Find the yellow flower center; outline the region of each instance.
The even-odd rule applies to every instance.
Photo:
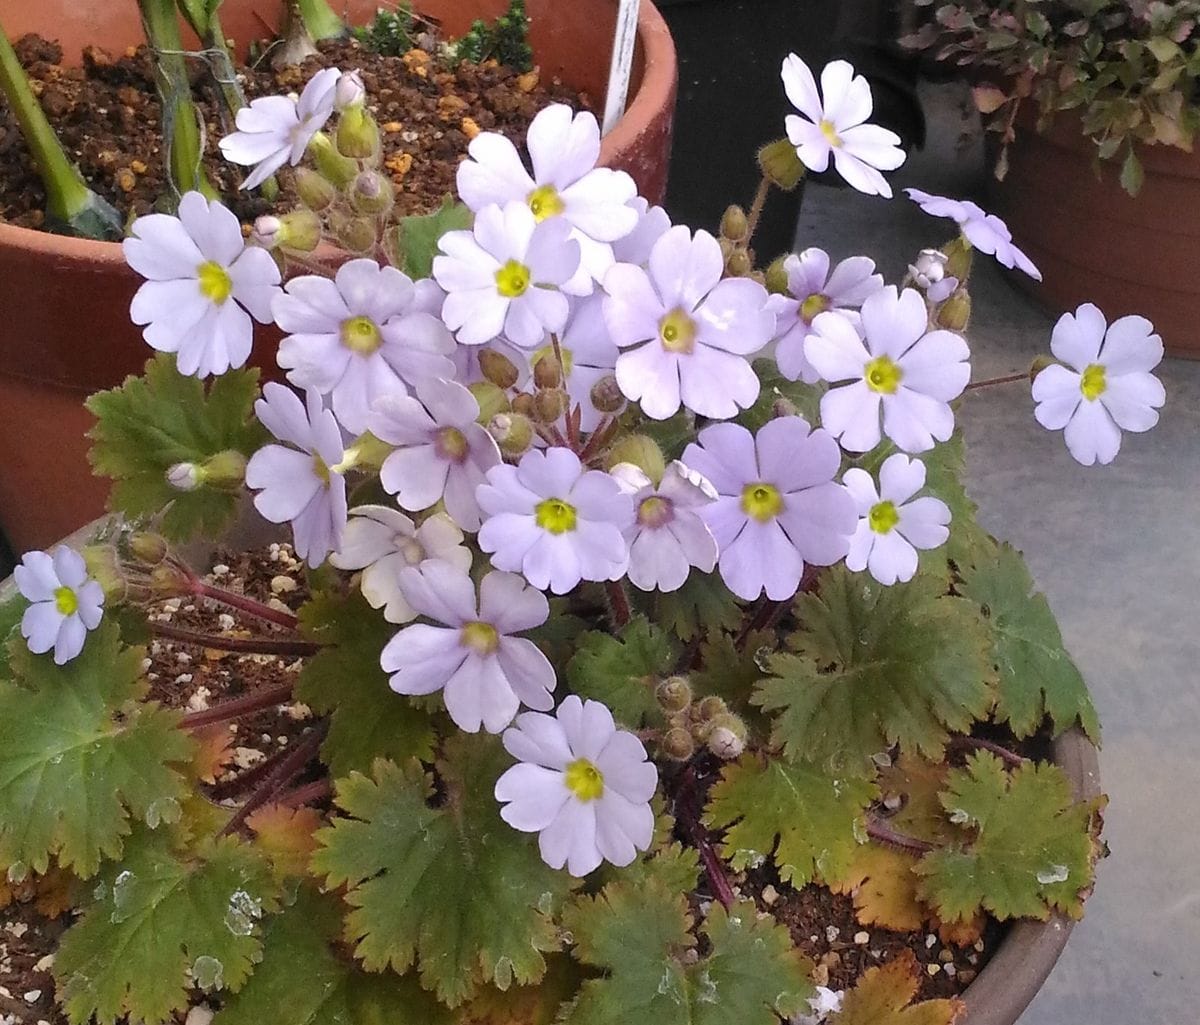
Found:
[[[662,347],[665,351],[688,354],[693,350],[696,333],[695,323],[689,315],[677,307],[659,321],[659,336]]]
[[[565,205],[554,187],[550,185],[544,185],[532,191],[527,198],[529,207],[534,216],[536,221],[540,222],[548,218],[562,214],[565,209]]]
[[[899,523],[899,515],[893,502],[887,499],[876,504],[871,509],[868,515],[869,526],[872,531],[879,534],[887,534]]]
[[[469,444],[463,432],[453,427],[445,427],[438,430],[434,446],[437,454],[447,460],[460,464],[466,460],[469,449]]]
[[[465,623],[461,629],[460,638],[462,645],[482,656],[493,654],[499,648],[499,633],[491,624],[479,621]]]
[[[495,278],[499,293],[506,298],[517,298],[523,295],[528,289],[530,285],[531,275],[529,268],[515,260],[511,259],[496,271]]]
[[[637,513],[638,524],[652,528],[659,528],[670,522],[673,518],[673,512],[672,503],[667,499],[657,496],[650,496],[643,500],[639,505]]]
[[[834,124],[830,121],[825,119],[820,122],[819,127],[824,137],[831,147],[840,148],[843,144]]]
[[[75,613],[78,608],[78,599],[75,593],[70,587],[65,586],[61,586],[54,591],[54,598],[57,611],[64,616],[69,616]]]
[[[1105,366],[1098,364],[1090,364],[1085,369],[1081,377],[1080,389],[1084,397],[1090,401],[1094,401],[1107,390],[1106,373]]]
[[[819,314],[828,311],[832,306],[832,302],[825,294],[810,294],[801,304],[799,310],[800,317],[806,324],[810,324]]]
[[[600,798],[604,792],[604,781],[603,774],[590,760],[581,758],[570,763],[565,769],[565,781],[568,788],[579,801],[588,802]]]
[[[233,288],[232,278],[226,269],[221,265],[211,260],[200,265],[197,274],[200,291],[206,298],[218,306],[223,304],[231,295]]]
[[[903,377],[903,370],[886,355],[882,355],[872,360],[865,366],[864,379],[872,391],[883,394],[894,394],[897,390]]]
[[[376,352],[383,345],[383,338],[380,329],[371,318],[360,315],[349,318],[342,322],[340,330],[340,339],[343,346],[359,355],[368,356]]]
[[[556,535],[575,530],[577,522],[577,515],[574,507],[558,498],[550,498],[539,503],[535,508],[535,514],[537,525],[548,532]]]
[[[776,487],[770,484],[763,482],[747,484],[743,491],[741,503],[742,509],[748,516],[764,523],[776,517],[783,511],[784,503],[782,495]]]

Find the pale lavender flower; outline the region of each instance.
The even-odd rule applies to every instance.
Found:
[[[804,167],[818,173],[825,171],[832,156],[836,172],[859,192],[891,198],[892,189],[880,171],[899,168],[906,158],[898,135],[882,127],[866,123],[873,111],[873,100],[868,79],[855,74],[854,68],[844,60],[831,61],[822,71],[820,92],[810,68],[797,56],[791,53],[783,62],[782,77],[787,97],[803,116],[788,115],[785,120],[786,133]]]
[[[345,429],[355,435],[365,431],[371,407],[379,397],[396,394],[405,395],[422,381],[454,375],[454,338],[430,307],[430,299],[441,300],[440,290],[430,281],[419,289],[403,272],[368,259],[356,259],[342,264],[333,280],[318,275],[292,278],[274,300],[273,311],[277,325],[288,334],[280,344],[277,359],[292,384],[330,396],[333,412]]]
[[[619,867],[626,866],[651,845],[655,818],[650,803],[658,784],[658,772],[635,734],[617,728],[611,713],[602,703],[569,695],[554,714],[523,713],[502,737],[506,750],[520,762],[501,775],[494,788],[504,821],[521,832],[538,832],[541,857],[553,869],[567,868],[571,875],[582,878],[606,860]]]
[[[381,440],[400,447],[386,457],[379,476],[382,484],[404,510],[421,511],[442,500],[450,517],[464,530],[476,531],[480,524],[480,511],[475,489],[484,482],[487,471],[502,461],[495,439],[477,422],[480,407],[470,391],[454,381],[428,380],[417,387],[417,397],[394,395],[384,397],[376,403],[368,422],[371,432]]]
[[[1092,304],[1084,304],[1073,314],[1064,314],[1054,328],[1050,349],[1063,365],[1056,364],[1039,371],[1032,385],[1038,423],[1050,430],[1062,429],[1070,454],[1083,465],[1108,464],[1114,460],[1121,445],[1121,430],[1144,433],[1156,425],[1167,394],[1161,382],[1150,372],[1162,361],[1163,343],[1150,322],[1141,316],[1125,316],[1108,325],[1102,312]]]
[[[629,463],[618,464],[610,471],[634,501],[634,520],[625,533],[630,549],[628,580],[641,590],[671,592],[684,585],[693,566],[706,574],[715,567],[719,553],[715,539],[702,517],[702,509],[719,499],[717,492],[704,477],[677,459],[667,465],[660,483],[656,486],[641,469]]]
[[[279,292],[280,272],[270,254],[258,247],[246,247],[237,217],[217,201],[210,202],[195,190],[182,196],[177,217],[155,213],[137,218],[123,244],[124,260],[146,280],[137,290],[129,311],[134,324],[143,325],[145,342],[158,351],[176,353],[179,373],[203,378],[243,366],[251,352],[254,333],[252,317],[260,323],[270,323],[272,298]]]
[[[771,600],[787,600],[797,592],[806,564],[829,566],[845,556],[857,522],[854,500],[846,489],[832,480],[840,467],[841,451],[831,435],[823,429],[812,430],[802,417],[790,416],[770,420],[755,436],[742,426],[726,422],[705,428],[683,454],[683,462],[706,477],[720,495],[717,501],[700,511],[718,543],[721,578],[735,595],[749,601],[764,591]]]
[[[605,276],[604,316],[613,342],[625,351],[617,359],[615,373],[623,395],[640,403],[644,414],[654,419],[667,419],[682,405],[704,417],[727,418],[752,405],[759,393],[759,381],[746,358],[768,344],[776,326],[764,287],[749,278],[722,278],[725,263],[717,240],[702,230],[693,235],[686,226],[675,226],[664,233],[652,247],[648,271],[630,264],[618,264]]]
[[[608,331],[603,310],[603,295],[597,294],[574,302],[571,316],[560,338],[560,348],[563,358],[565,379],[564,383],[573,407],[578,404],[581,410],[580,427],[585,432],[592,432],[598,427],[603,415],[594,406],[591,396],[593,387],[602,379],[613,375],[619,352]]]
[[[286,164],[298,166],[313,138],[324,126],[334,110],[337,86],[341,73],[337,68],[326,68],[316,73],[306,85],[298,99],[288,96],[269,96],[256,99],[238,111],[235,120],[237,131],[221,139],[219,145],[222,153],[230,162],[255,168],[242,184],[241,189],[254,189]]]
[[[654,243],[672,226],[669,216],[662,207],[650,205],[648,201],[639,195],[628,203],[638,214],[637,224],[631,232],[611,245],[615,262],[632,264],[643,267],[648,263]]]
[[[927,306],[921,294],[912,288],[899,293],[892,285],[868,297],[861,310],[861,334],[842,317],[823,313],[814,321],[814,332],[805,341],[805,356],[823,379],[831,383],[850,382],[829,390],[820,401],[821,422],[849,452],[867,452],[879,444],[883,433],[907,453],[931,450],[936,441],[947,441],[954,430],[954,415],[948,403],[962,393],[970,377],[969,349],[961,335],[945,330],[929,331]]]
[[[384,610],[384,617],[388,622],[398,624],[411,621],[417,614],[407,602],[400,585],[400,575],[403,570],[432,559],[448,563],[467,573],[472,565],[472,555],[463,543],[463,533],[447,515],[439,513],[426,517],[418,527],[408,516],[389,506],[364,505],[352,508],[340,549],[330,557],[330,564],[342,570],[361,570],[359,586],[364,597],[373,608]]]
[[[501,464],[491,469],[476,495],[486,517],[478,535],[480,549],[491,554],[493,564],[500,569],[522,573],[536,587],[564,594],[583,580],[597,581],[616,580],[625,574],[629,554],[622,532],[632,517],[632,502],[613,477],[601,471],[585,470],[577,455],[568,449],[556,447],[526,453],[517,466]]]
[[[958,278],[947,273],[948,257],[937,249],[922,249],[918,255],[916,262],[908,266],[909,274],[916,286],[925,292],[927,298],[934,303],[944,302],[956,291],[959,285]]]
[[[962,236],[975,248],[986,254],[994,256],[999,263],[1010,269],[1019,269],[1038,282],[1042,280],[1041,272],[1024,253],[1013,244],[1011,233],[1004,221],[994,214],[989,214],[973,202],[955,200],[930,194],[914,188],[905,190],[907,195],[931,216],[953,219],[958,225]]]
[[[23,614],[20,629],[31,651],[38,655],[52,650],[55,664],[62,665],[78,656],[82,650],[87,632],[96,628],[101,620],[105,596],[101,585],[89,577],[84,559],[80,554],[64,546],[59,546],[51,553],[40,551],[27,552],[12,572],[19,593],[31,603]]]
[[[874,261],[866,257],[851,257],[840,262],[831,270],[831,259],[825,251],[815,247],[786,257],[784,268],[788,281],[788,293],[770,295],[769,308],[777,316],[775,358],[780,371],[786,379],[815,383],[820,377],[804,357],[804,340],[812,331],[812,323],[819,314],[827,312],[838,314],[857,327],[860,321],[857,309],[869,296],[883,287],[883,275],[876,274]]]
[[[569,312],[569,301],[564,291],[579,266],[579,243],[570,237],[570,224],[562,218],[550,218],[539,222],[526,204],[513,202],[503,207],[489,205],[478,212],[471,231],[450,231],[441,236],[438,243],[441,253],[433,261],[433,277],[447,293],[441,317],[463,345],[480,345],[502,336],[513,344],[529,349],[540,344],[546,333],[562,331]]]
[[[448,713],[457,726],[465,731],[498,733],[510,724],[521,705],[542,710],[552,708],[556,677],[551,663],[532,641],[511,635],[542,625],[550,614],[546,597],[515,574],[491,572],[482,579],[477,600],[475,586],[467,572],[445,562],[429,561],[401,572],[401,586],[412,609],[439,625],[417,624],[403,628],[386,644],[379,659],[394,691],[408,695],[425,695],[441,689]]]
[[[304,402],[286,386],[273,382],[265,384],[262,398],[255,403],[255,413],[262,424],[283,444],[270,444],[257,451],[246,464],[246,487],[259,491],[253,503],[263,517],[273,523],[292,522],[295,552],[313,567],[319,566],[328,554],[339,550],[347,520],[346,486],[340,466],[345,455],[341,431],[332,412],[323,407],[321,397],[314,389],[306,392]]]
[[[918,568],[917,549],[934,549],[945,543],[949,536],[950,510],[944,502],[932,496],[912,497],[925,486],[926,468],[922,461],[897,453],[888,457],[880,468],[878,489],[868,471],[856,467],[845,471],[843,482],[854,498],[860,519],[846,558],[846,567],[855,572],[867,569],[878,582],[886,586],[911,580]]]

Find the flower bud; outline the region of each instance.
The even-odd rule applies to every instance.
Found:
[[[737,716],[731,713],[726,713],[712,719],[710,723],[706,743],[711,753],[724,760],[731,760],[740,756],[745,749],[747,731],[744,722]]]
[[[337,239],[347,250],[357,253],[366,253],[374,248],[378,239],[377,225],[373,218],[365,216],[345,217],[333,218],[332,226]]]
[[[243,453],[231,449],[219,452],[205,460],[201,467],[203,482],[206,486],[220,490],[231,491],[238,491],[244,482],[247,460]]]
[[[777,186],[785,191],[791,191],[797,187],[806,174],[806,168],[799,158],[796,148],[786,137],[765,145],[758,152],[758,162],[764,176]]]
[[[376,171],[367,170],[360,173],[355,179],[350,192],[351,203],[355,210],[363,214],[380,215],[387,212],[394,202],[394,190],[390,181]]]
[[[376,156],[379,146],[380,134],[377,122],[364,106],[357,106],[343,111],[339,119],[336,132],[336,146],[339,153],[344,157],[356,159],[370,159]]]
[[[682,762],[690,759],[695,752],[695,743],[689,731],[680,727],[674,727],[666,732],[661,741],[660,747],[663,755],[673,760]]]
[[[191,462],[183,462],[172,465],[166,472],[167,483],[174,489],[183,492],[191,492],[200,487],[203,482],[201,468]]]
[[[478,355],[478,359],[481,372],[486,379],[500,389],[506,390],[515,386],[519,378],[518,370],[511,360],[498,351],[490,349],[482,349]]]
[[[706,723],[721,715],[728,713],[728,707],[722,698],[715,696],[707,696],[694,706],[695,715],[698,720]]]
[[[630,463],[642,470],[651,481],[656,484],[660,482],[665,471],[665,458],[660,447],[651,437],[639,434],[630,434],[619,439],[609,450],[605,458],[605,468],[611,470],[613,466],[622,463]]]
[[[533,424],[529,418],[517,413],[499,413],[491,418],[487,425],[488,432],[495,440],[502,454],[508,458],[516,458],[528,451],[532,445],[534,437]]]
[[[322,238],[322,224],[319,216],[310,209],[300,208],[277,218],[260,218],[259,221],[271,221],[279,223],[267,225],[274,229],[273,236],[275,245],[286,252],[309,253],[316,249]],[[258,222],[256,222],[256,234],[258,230]]]
[[[789,280],[785,265],[788,256],[784,255],[777,258],[769,265],[766,271],[764,285],[771,294],[789,294]]]
[[[552,350],[547,350],[537,357],[533,364],[533,376],[535,385],[540,389],[555,389],[561,387],[563,379],[562,366]]]
[[[366,90],[360,74],[356,71],[342,73],[335,87],[334,104],[335,111],[343,112],[352,107],[358,107],[364,104],[366,96]]]
[[[327,209],[337,197],[338,191],[334,185],[319,173],[307,167],[300,167],[295,170],[295,185],[298,196],[302,204],[309,209],[318,212]]]
[[[741,248],[736,248],[728,257],[725,263],[727,274],[732,277],[746,277],[753,269],[753,263],[748,250]]]
[[[947,276],[946,271],[948,256],[937,249],[922,249],[915,262],[908,267],[909,273],[915,283],[923,290],[927,290],[932,286],[942,281]]]
[[[943,328],[960,333],[966,330],[969,323],[972,307],[970,295],[965,289],[959,289],[944,302],[938,309],[936,317],[937,324]]]
[[[596,410],[602,413],[615,413],[622,409],[625,404],[625,398],[621,391],[616,378],[614,374],[608,374],[596,381],[591,388],[589,395],[591,403]]]
[[[692,698],[692,690],[687,678],[676,674],[663,680],[656,687],[655,695],[658,703],[667,713],[679,713],[690,706]]]
[[[1029,371],[1029,377],[1031,384],[1041,372],[1050,366],[1054,365],[1057,361],[1051,357],[1043,355],[1039,355],[1032,361]]]
[[[560,388],[547,388],[537,392],[533,399],[534,418],[538,423],[549,424],[554,423],[567,413],[570,403],[570,398],[567,392]]]
[[[170,560],[167,560],[152,569],[148,577],[149,587],[154,598],[165,598],[185,595],[192,593],[192,580],[182,568]]]
[[[749,225],[747,217],[743,209],[737,205],[731,205],[725,210],[720,223],[720,235],[732,242],[741,242],[747,237],[749,230]]]
[[[799,410],[794,401],[785,396],[779,395],[772,401],[771,414],[772,418],[778,418],[799,415]]]
[[[534,416],[534,400],[531,394],[522,392],[513,397],[511,401],[511,407],[512,411],[532,419]]]
[[[81,550],[89,576],[100,584],[107,603],[112,604],[123,602],[130,597],[130,588],[124,573],[122,572],[116,551],[112,544],[85,545]]]
[[[507,397],[502,389],[490,381],[480,381],[469,384],[468,389],[476,399],[480,411],[477,418],[479,423],[485,424],[498,414],[508,412],[511,407]]]
[[[359,169],[356,161],[343,156],[338,152],[329,136],[324,132],[318,132],[313,137],[306,152],[313,159],[318,173],[336,188],[344,188],[354,179]]]
[[[265,215],[257,218],[254,223],[251,234],[251,240],[260,247],[270,250],[277,247],[282,226],[282,222],[277,216]]]
[[[946,257],[945,276],[952,276],[964,283],[968,280],[971,270],[973,259],[973,248],[970,242],[960,235],[948,243],[941,250]]]
[[[151,566],[160,564],[167,556],[169,548],[165,539],[160,535],[146,531],[136,531],[130,535],[127,542],[130,553],[140,562]]]

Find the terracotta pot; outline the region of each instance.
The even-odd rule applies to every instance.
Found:
[[[64,237],[0,224],[0,307],[5,321],[0,337],[0,527],[17,552],[44,546],[103,509],[108,486],[89,475],[84,434],[92,423],[82,404],[89,393],[118,384],[126,374],[139,372],[150,351],[128,318],[129,302],[140,280],[124,265],[119,245]],[[629,171],[644,195],[658,203],[665,193],[676,85],[676,59],[670,33],[649,0],[641,5],[635,78],[627,113],[603,141],[601,163]],[[598,102],[604,95],[618,0],[528,0],[532,42],[541,73],[560,77]],[[118,51],[142,38],[134,0],[106,0],[102,4],[75,0],[0,0],[0,20],[13,39],[34,30],[61,43],[68,58],[78,60],[83,46],[91,44]],[[280,0],[225,0],[220,12],[227,35],[244,42],[265,34],[264,25],[275,25]],[[441,20],[449,34],[462,34],[475,17],[495,17],[507,7],[506,0],[419,0],[420,11]],[[351,0],[333,5],[359,24],[375,13],[379,0]],[[262,331],[254,361],[271,366],[277,337]]]
[[[955,1025],[1015,1025],[1056,965],[1075,923],[1064,915],[1055,914],[1047,922],[1021,921],[1008,929],[995,953],[962,995],[967,1009]],[[1053,743],[1048,752],[1069,778],[1075,799],[1082,802],[1101,796],[1097,749],[1081,730],[1073,728]],[[225,548],[261,547],[282,536],[280,527],[264,522],[247,502],[245,511],[221,540]],[[61,543],[77,549],[87,544],[109,520],[102,517],[64,539]],[[194,567],[208,564],[215,547],[206,541],[184,547],[181,553]],[[12,577],[0,582],[0,604],[8,600],[17,592]]]
[[[1040,267],[1045,279],[1042,285],[1015,274],[1014,280],[1057,313],[1074,309],[1083,302],[1094,301],[1111,320],[1132,313],[1148,317],[1162,336],[1169,355],[1200,359],[1200,333],[1194,313],[1200,299],[1200,281],[1194,271],[1200,252],[1200,155],[1164,146],[1143,147],[1140,151],[1146,182],[1137,198],[1129,196],[1119,185],[1119,163],[1105,162],[1098,180],[1093,165],[1096,147],[1082,132],[1078,119],[1060,115],[1047,133],[1038,134],[1031,123],[1019,123],[1017,140],[1010,150],[1010,168],[1004,183],[990,177],[991,206],[1007,221],[1016,241]]]

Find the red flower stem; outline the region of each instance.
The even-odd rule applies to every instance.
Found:
[[[284,655],[307,656],[317,653],[323,646],[317,643],[296,639],[280,639],[265,637],[240,638],[215,635],[194,631],[153,620],[149,625],[151,633],[160,637],[201,647],[217,649],[222,651],[269,655]]]
[[[632,616],[628,595],[621,581],[605,581],[605,589],[609,602],[609,611],[615,629],[620,630],[630,623]]]
[[[279,796],[275,803],[286,807],[297,808],[329,797],[332,793],[332,785],[329,779],[321,779],[291,790]]]
[[[998,743],[984,739],[963,735],[951,737],[950,745],[961,749],[984,750],[996,755],[1010,767],[1017,767],[1026,764],[1029,760]]]
[[[287,785],[302,773],[318,752],[326,731],[322,723],[310,731],[301,740],[264,780],[245,803],[238,810],[221,831],[219,835],[229,835],[240,829],[249,815],[281,793]]]
[[[758,186],[747,215],[747,232],[742,247],[748,247],[754,235],[770,192],[771,180],[764,174]]]
[[[869,812],[866,819],[867,834],[870,838],[890,846],[916,854],[922,855],[935,849],[935,845],[895,830],[882,818]]]
[[[698,836],[697,841],[700,857],[715,898],[719,900],[726,910],[730,909],[736,901],[735,895],[714,849],[705,837]]]
[[[185,715],[179,724],[181,728],[190,730],[215,723],[226,722],[247,714],[285,703],[292,697],[293,685],[289,683],[255,691],[242,697],[217,704],[205,710]]]
[[[606,414],[601,421],[590,435],[579,455],[581,461],[586,463],[597,456],[609,439],[616,422],[610,415]]]
[[[1028,371],[1016,374],[989,379],[969,383],[964,390],[969,391],[1024,381],[1028,381],[1030,376]]]
[[[297,629],[299,624],[297,617],[290,613],[276,609],[248,596],[227,590],[208,583],[196,577],[192,584],[192,593],[198,596],[208,598],[268,622],[293,630]]]
[[[694,765],[689,765],[683,774],[675,805],[675,812],[678,820],[683,826],[697,849],[714,897],[728,910],[737,900],[720,859],[708,838],[707,832],[700,822],[695,791],[696,778]]]

